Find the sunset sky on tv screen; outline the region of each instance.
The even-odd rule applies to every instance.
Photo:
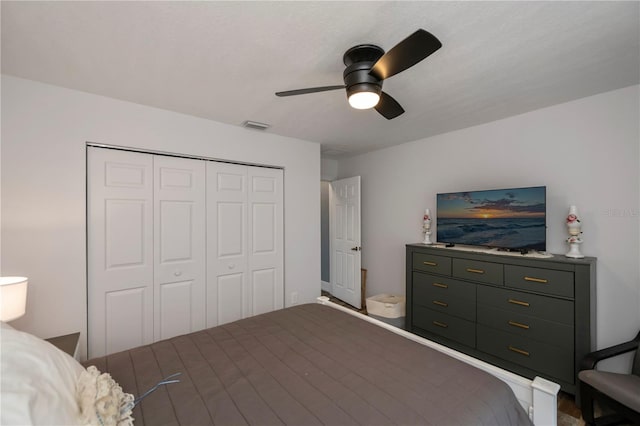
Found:
[[[545,216],[545,187],[524,188],[450,193],[437,195],[438,209],[438,218],[474,218],[478,219],[523,218],[541,218]]]

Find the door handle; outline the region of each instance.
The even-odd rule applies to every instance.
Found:
[[[357,246],[356,247],[352,247],[351,250],[354,251],[361,251],[361,247]]]

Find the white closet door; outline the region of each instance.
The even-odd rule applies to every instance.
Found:
[[[89,357],[94,357],[153,342],[153,215],[152,156],[144,154],[90,147],[88,151],[88,225],[88,313]]]
[[[279,169],[272,169],[260,167],[248,167],[248,190],[249,215],[248,226],[249,242],[248,246],[249,256],[250,292],[250,315],[256,315],[282,308],[284,300],[283,275],[283,171]]]
[[[205,328],[205,162],[201,160],[170,157],[166,156],[154,156],[154,276],[154,336],[155,340],[165,339]]]
[[[207,327],[223,324],[248,316],[249,310],[248,252],[247,245],[247,166],[215,162],[207,162],[207,308]]]
[[[107,354],[281,308],[284,301],[283,266],[283,170],[271,169],[90,147],[88,151],[88,181],[89,357]]]

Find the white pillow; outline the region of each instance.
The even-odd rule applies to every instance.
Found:
[[[6,328],[11,329],[13,330],[14,328],[7,323],[2,321],[0,321],[0,330]]]
[[[108,373],[102,373],[94,366],[90,366],[84,371],[79,376],[77,388],[77,396],[81,417],[84,424],[94,426],[133,426],[133,419],[131,415],[134,404],[134,399],[132,394],[124,393],[121,388],[111,377]]]
[[[3,323],[0,330],[0,425],[28,425],[32,424],[61,425],[80,425],[78,405],[76,399],[76,383],[79,376],[84,369],[76,360],[51,344],[30,334],[18,331]]]

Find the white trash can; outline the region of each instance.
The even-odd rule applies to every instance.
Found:
[[[404,328],[405,320],[406,304],[406,300],[405,296],[401,296],[388,294],[379,294],[366,299],[366,306],[368,315],[389,324],[400,328]]]

